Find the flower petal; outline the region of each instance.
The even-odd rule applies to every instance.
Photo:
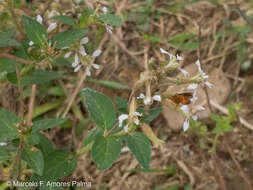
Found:
[[[40,16],[42,15],[37,15],[36,17],[36,21],[40,23],[41,25],[43,21],[43,18]]]
[[[160,95],[155,95],[151,98],[155,101],[161,102],[162,99]]]
[[[189,123],[189,119],[187,118],[186,118],[183,124],[183,130],[184,132],[188,130],[190,125]]]
[[[88,43],[89,42],[89,38],[87,37],[85,37],[81,39],[80,44],[83,45]]]
[[[99,56],[102,52],[101,50],[95,50],[92,55],[93,58],[95,58]]]
[[[57,26],[57,23],[50,23],[50,24],[47,29],[47,33],[49,33],[53,31]]]
[[[85,72],[87,76],[91,76],[91,72],[89,67],[86,67],[86,68]]]
[[[188,85],[187,89],[190,90],[195,90],[198,86],[198,84],[197,83],[193,83],[189,85]]]
[[[73,52],[67,52],[64,56],[64,58],[69,58],[72,53]]]
[[[92,64],[92,67],[96,69],[99,69],[101,67],[97,64]]]
[[[78,72],[80,69],[82,65],[77,65],[79,66],[75,67],[74,72]]]

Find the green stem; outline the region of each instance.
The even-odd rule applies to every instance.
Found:
[[[216,148],[218,143],[218,139],[220,135],[221,134],[217,133],[214,139],[213,144],[211,151],[211,152],[215,154],[216,152]]]

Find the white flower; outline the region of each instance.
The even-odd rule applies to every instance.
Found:
[[[80,45],[79,53],[83,56],[86,56],[87,54],[84,47],[82,46],[84,45]]]
[[[85,37],[81,39],[80,44],[82,44],[83,45],[88,43],[89,42],[89,38],[87,37]]]
[[[99,69],[101,67],[97,64],[92,64],[92,67],[96,69]]]
[[[195,90],[198,86],[198,84],[197,83],[193,83],[189,85],[188,85],[187,89],[190,90]]]
[[[189,114],[189,106],[188,105],[184,105],[179,108],[186,114]]]
[[[190,100],[192,104],[195,104],[196,100],[198,99],[196,95],[196,91],[194,91],[193,94],[192,98]]]
[[[126,146],[125,146],[121,149],[121,153],[129,152],[131,150]]]
[[[43,21],[43,18],[40,16],[42,15],[37,15],[36,17],[36,21],[40,23],[41,25]]]
[[[143,99],[144,106],[145,105],[150,105],[152,101],[151,97],[147,96]]]
[[[80,69],[82,65],[77,65],[79,66],[75,67],[74,72],[78,72]]]
[[[50,23],[50,24],[47,29],[47,33],[49,33],[53,31],[57,26],[57,23],[53,22],[55,23]]]
[[[113,27],[107,24],[105,24],[106,31],[111,34],[112,34]]]
[[[179,71],[183,73],[184,77],[190,76],[189,75],[189,73],[185,70],[181,68],[178,68]]]
[[[7,144],[7,142],[0,142],[0,148],[2,146],[6,146]]]
[[[142,93],[136,98],[139,99],[144,99],[145,97],[146,96]]]
[[[89,67],[86,67],[85,72],[87,76],[91,76],[91,72]]]
[[[29,43],[29,46],[33,46],[34,44],[33,40],[32,42],[31,40]]]
[[[162,99],[160,95],[155,95],[151,98],[155,101],[161,102]]]
[[[128,115],[126,114],[121,114],[118,118],[119,123],[119,127],[122,127],[123,123],[127,118],[128,120]]]
[[[165,54],[169,56],[170,58],[171,59],[175,56],[171,54],[162,48],[160,48],[160,52],[163,54]]]
[[[77,4],[79,4],[83,1],[81,0],[74,0],[74,2]]]
[[[176,56],[176,60],[181,61],[183,60],[183,57],[178,55],[177,53]]]
[[[64,56],[64,58],[69,58],[72,53],[73,52],[67,52]]]
[[[190,125],[189,120],[190,119],[186,118],[183,124],[183,130],[184,132],[188,130]]]
[[[92,55],[93,58],[95,58],[99,56],[102,52],[101,50],[95,50]]]
[[[210,88],[212,87],[212,84],[209,82],[204,82],[205,85]]]
[[[107,14],[108,12],[108,8],[107,7],[103,7],[102,10],[103,14]]]
[[[143,114],[138,112],[134,112],[134,115],[137,116],[142,116]]]
[[[128,132],[129,127],[128,123],[125,127],[124,125],[124,131],[127,132]]]
[[[198,119],[197,115],[193,115],[192,118],[192,119],[196,121]]]
[[[195,109],[198,111],[202,111],[206,109],[202,106],[198,105],[196,107],[195,105]]]

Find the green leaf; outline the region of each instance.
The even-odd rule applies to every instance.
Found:
[[[71,25],[75,25],[75,21],[72,17],[64,15],[59,15],[54,17],[53,18],[53,19],[64,24]]]
[[[162,107],[156,107],[158,108],[153,108],[149,110],[149,112],[148,117],[147,115],[144,119],[144,122],[149,123],[155,119],[162,111]]]
[[[107,24],[109,24],[113,26],[120,26],[122,24],[122,20],[121,20],[120,16],[113,14],[105,14],[100,16],[99,15],[98,19],[103,22]]]
[[[26,149],[22,151],[22,159],[27,162],[28,166],[32,168],[35,172],[36,173],[41,176],[43,174],[44,164],[44,160],[43,155],[40,150],[36,151],[33,151]]]
[[[12,30],[8,30],[0,32],[0,48],[3,47],[17,46],[21,45],[14,39],[13,40],[14,31]]]
[[[90,130],[85,137],[84,141],[83,142],[83,147],[84,147],[92,143],[93,144],[95,142],[96,138],[103,135],[103,131],[99,128],[95,128],[91,130]]]
[[[62,75],[56,72],[44,70],[35,70],[31,75],[22,77],[21,80],[21,85],[24,86],[34,84],[41,84],[49,82],[53,80],[54,80],[58,79],[62,77]],[[7,76],[8,80],[13,84],[17,85],[17,81],[16,74],[14,71],[13,73],[9,73]]]
[[[114,108],[114,106],[112,102],[108,97],[103,94],[93,90],[86,88],[81,92],[81,94],[83,98],[83,102],[85,105],[87,109],[90,114],[91,119],[100,127],[104,130],[108,130],[113,127],[114,124],[116,120],[116,114]]]
[[[82,38],[88,33],[88,30],[84,29],[75,29],[71,30],[68,30],[57,34],[52,40],[53,43],[56,43],[56,48],[58,48],[59,49],[68,47],[74,43],[79,41]]]
[[[19,66],[19,62],[18,64],[16,61],[6,58],[1,58],[0,61],[0,73],[3,72],[9,73],[12,72],[16,71],[16,67]]]
[[[47,155],[45,159],[45,164],[43,176],[44,177],[47,179],[52,180],[57,180],[62,178],[72,173],[75,169],[77,165],[77,161],[75,156],[74,158],[69,158],[67,153],[59,150],[56,150]]]
[[[148,139],[144,134],[137,132],[136,133],[129,135],[124,136],[123,138],[133,154],[137,160],[143,168],[150,168],[151,147],[151,145]]]
[[[48,35],[45,29],[40,23],[35,20],[31,18],[26,16],[22,16],[22,20],[25,30],[26,34],[29,39],[30,40],[34,42],[34,44],[39,45],[37,46],[42,46],[48,38]]]
[[[35,133],[41,130],[44,130],[58,126],[62,124],[67,121],[67,118],[61,118],[55,119],[49,118],[51,119],[45,119],[37,120],[33,123],[32,132],[33,133]]]
[[[108,169],[118,157],[120,153],[122,145],[122,143],[119,138],[113,137],[106,138],[103,136],[97,137],[91,151],[92,160],[97,164],[99,169],[104,170]]]
[[[88,78],[87,77],[86,81],[91,82],[102,85],[103,86],[116,89],[128,89],[129,91],[129,88],[125,85],[121,83],[113,81],[101,80],[99,80]]]
[[[51,142],[46,136],[40,133],[38,133],[39,139],[39,144],[37,144],[34,146],[41,150],[44,156],[45,157],[54,150]]]
[[[172,44],[178,48],[179,49],[185,51],[191,51],[197,49],[198,45],[198,43],[196,39],[195,40],[196,36],[196,35],[188,33],[183,33],[179,34],[168,39],[168,43]]]
[[[18,132],[14,125],[21,122],[21,121],[17,116],[10,112],[4,109],[0,108],[0,142],[2,142],[12,140],[18,137]]]
[[[125,100],[117,96],[116,97],[116,101],[117,109],[120,114],[127,114],[128,112],[128,102]]]
[[[0,164],[6,161],[7,160],[13,159],[12,158],[10,154],[9,156],[9,154],[5,149],[0,147]]]
[[[38,134],[30,134],[27,138],[26,140],[28,144],[32,145],[36,145],[40,143],[40,138]]]

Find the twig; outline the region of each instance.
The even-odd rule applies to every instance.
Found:
[[[36,85],[34,85],[36,84],[32,85],[32,89],[29,103],[28,114],[27,125],[30,126],[32,125],[32,119],[34,107],[34,105],[36,94]]]
[[[243,180],[244,180],[247,185],[249,190],[252,190],[252,186],[250,180],[248,179],[240,165],[236,159],[232,150],[229,144],[231,144],[228,141],[228,139],[225,135],[225,144],[230,155],[235,165],[239,171],[239,174]]]
[[[0,56],[0,58],[5,57],[13,60],[20,63],[27,64],[34,64],[34,62],[32,61],[26,60],[15,56],[7,53],[1,53]]]
[[[177,163],[178,165],[187,175],[189,177],[191,186],[193,186],[195,183],[195,179],[193,175],[190,171],[188,167],[184,164],[185,163],[179,160],[177,160]]]

